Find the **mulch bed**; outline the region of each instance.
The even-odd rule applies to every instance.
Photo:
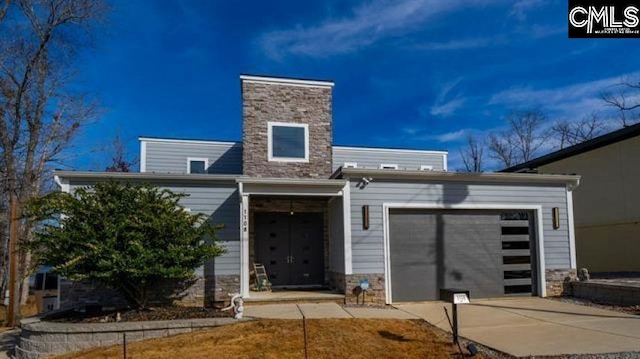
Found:
[[[588,306],[620,312],[632,315],[636,315],[640,316],[640,305],[622,306],[599,303],[584,299],[572,297],[548,297],[551,299],[575,304]]]
[[[233,317],[233,311],[221,311],[216,308],[167,306],[167,307],[156,307],[139,310],[134,310],[126,309],[92,312],[89,313],[80,309],[70,310],[56,313],[43,319],[47,321],[58,322],[89,323],[111,323],[116,322],[117,313],[120,313],[120,322],[148,321],[165,320],[206,318]]]

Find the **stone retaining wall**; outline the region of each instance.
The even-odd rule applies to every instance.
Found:
[[[631,286],[615,283],[600,282],[596,280],[581,282],[571,282],[571,294],[573,297],[585,299],[595,302],[604,304],[628,306],[629,305],[640,305],[640,286]]]
[[[547,296],[557,296],[568,295],[570,290],[570,283],[576,280],[577,276],[576,269],[551,269],[545,271],[546,283],[546,291]]]
[[[122,344],[124,332],[128,342],[157,338],[196,331],[240,322],[232,318],[204,318],[199,319],[135,322],[107,323],[61,323],[40,321],[39,319],[26,319],[21,321],[21,333],[19,343],[15,350],[17,359],[34,359],[102,346],[108,346]],[[241,319],[245,321],[251,319]]]

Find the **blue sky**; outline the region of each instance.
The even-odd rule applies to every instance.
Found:
[[[117,132],[125,139],[131,153],[138,154],[138,135],[229,140],[241,140],[241,111],[239,77],[241,73],[334,80],[334,144],[450,150],[450,169],[461,168],[458,152],[468,133],[484,134],[502,128],[505,115],[512,109],[541,106],[552,119],[578,119],[605,108],[598,95],[625,78],[639,78],[640,39],[567,39],[567,0],[412,0],[351,2],[339,1],[309,1],[119,0],[113,2],[108,21],[95,35],[95,48],[79,59],[81,84],[104,108],[99,121],[83,130],[74,149],[78,157],[71,164],[76,169],[104,169],[104,153],[96,150],[105,147]]]

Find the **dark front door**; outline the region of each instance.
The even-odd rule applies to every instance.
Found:
[[[322,285],[324,280],[324,218],[322,213],[273,213],[255,212],[254,217],[255,242],[257,251],[256,256],[259,262],[265,264],[272,286],[295,286]]]

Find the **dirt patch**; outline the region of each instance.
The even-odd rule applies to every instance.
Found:
[[[187,307],[173,306],[171,307],[163,307],[151,308],[143,310],[130,310],[126,309],[120,310],[95,311],[79,310],[73,310],[57,313],[44,319],[47,321],[58,322],[88,323],[113,322],[117,321],[119,312],[120,322],[150,321],[184,319],[232,317],[232,311],[221,311],[217,308]]]
[[[430,327],[423,325],[423,321],[413,320],[346,319],[319,319],[306,321],[307,343],[307,353],[310,358],[439,358],[462,357],[453,345]],[[140,342],[132,343],[127,346],[127,355],[138,359],[153,358],[288,358],[305,358],[305,339],[301,320],[257,320],[211,330]],[[122,356],[123,346],[106,347],[58,357],[59,359],[82,358],[110,358]],[[487,358],[482,353],[475,358]]]

